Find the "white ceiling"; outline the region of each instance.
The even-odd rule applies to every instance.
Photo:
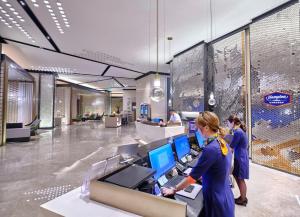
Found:
[[[25,0],[42,25],[62,52],[80,56],[100,62],[104,62],[108,64],[139,71],[144,73],[155,69],[156,57],[156,0],[91,0],[87,1],[77,0],[48,0],[49,4],[45,4],[43,0],[36,0],[40,7],[34,7],[32,0]],[[159,0],[160,13],[159,20],[159,71],[167,72],[169,68],[164,64],[175,54],[202,40],[208,41],[222,35],[248,23],[253,18],[287,1],[288,0],[225,0],[212,0],[212,37],[210,31],[209,0]],[[8,41],[9,45],[4,47],[4,51],[21,66],[28,69],[60,69],[60,71],[84,74],[90,74],[98,76],[81,76],[59,75],[61,79],[72,81],[76,83],[88,82],[105,78],[100,76],[108,65],[85,60],[46,50]],[[34,39],[35,44],[17,28],[9,28],[0,20],[0,36],[6,38],[44,47],[54,49],[16,0],[7,0],[20,14],[25,20],[22,24],[26,30]],[[142,74],[114,67],[110,67],[104,76],[111,76],[135,78]],[[112,81],[89,83],[88,86],[98,88],[111,88],[116,86],[113,80]],[[61,34],[48,10],[47,5],[50,5],[64,33]],[[68,20],[70,27],[66,26],[56,3],[61,1],[65,16]],[[123,83],[129,86],[135,86],[135,80],[127,80]],[[0,0],[0,7],[7,7],[4,2]],[[174,39],[170,42],[165,39],[170,35]],[[4,14],[0,11],[0,17]]]

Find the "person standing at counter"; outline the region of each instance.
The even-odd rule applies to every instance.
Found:
[[[180,117],[178,113],[176,113],[174,109],[170,109],[170,120],[166,123],[169,125],[182,125],[182,122]]]
[[[245,179],[249,179],[249,162],[248,145],[248,141],[246,133],[246,127],[244,126],[239,118],[233,115],[231,115],[228,119],[227,125],[233,133],[233,137],[230,146],[234,151],[234,164],[233,175],[236,181],[239,188],[240,193],[240,197],[234,200],[237,205],[247,206],[248,200],[246,196],[247,190]]]
[[[218,132],[221,130],[219,126],[219,119],[215,113],[206,111],[198,116],[196,123],[197,128],[206,139],[206,145],[203,150],[203,152],[196,165],[192,170],[189,176],[182,181],[174,188],[162,188],[163,195],[167,196],[175,194],[177,191],[181,190],[194,183],[202,177],[202,187],[204,202],[204,213],[206,217],[234,217],[234,198],[229,181],[229,176],[231,165],[232,153],[229,151],[229,147],[224,140],[219,137]]]

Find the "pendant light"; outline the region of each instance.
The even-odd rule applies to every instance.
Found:
[[[162,88],[161,87],[159,71],[159,33],[159,4],[158,0],[156,2],[156,72],[153,85],[153,89],[151,91],[151,100],[158,102],[162,100],[164,96],[164,92]]]

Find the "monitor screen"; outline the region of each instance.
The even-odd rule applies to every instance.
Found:
[[[204,148],[205,144],[205,140],[201,133],[197,130],[195,133],[195,135],[199,148]]]
[[[185,135],[174,139],[175,147],[177,156],[179,160],[185,156],[190,153],[190,145],[188,139],[189,138]]]
[[[163,175],[172,169],[175,165],[175,161],[174,156],[172,150],[171,144],[166,144],[156,149],[149,152],[149,158],[151,165],[152,168],[156,170],[156,174],[155,172],[154,177],[156,180],[158,179]]]
[[[144,115],[144,105],[141,105],[140,108],[140,114],[143,115]]]

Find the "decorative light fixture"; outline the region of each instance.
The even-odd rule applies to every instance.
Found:
[[[161,87],[159,71],[159,4],[158,0],[156,2],[156,40],[156,72],[153,85],[154,87],[151,91],[151,100],[158,102],[162,100],[164,96],[164,93],[162,88]]]

